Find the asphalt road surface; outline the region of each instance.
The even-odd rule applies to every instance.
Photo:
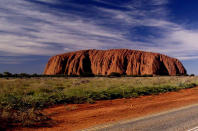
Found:
[[[189,106],[161,113],[153,115],[140,118],[139,118],[135,120],[129,120],[116,123],[112,124],[103,125],[96,127],[84,130],[82,131],[198,131],[198,104],[194,105]]]

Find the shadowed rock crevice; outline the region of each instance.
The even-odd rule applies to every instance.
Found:
[[[91,63],[89,56],[89,53],[87,52],[83,55],[85,56],[82,62],[83,69],[85,69],[82,71],[82,75],[83,73],[88,74],[92,74]]]
[[[126,75],[126,73],[128,65],[128,61],[127,57],[124,57],[123,67],[124,73],[122,74]]]
[[[61,72],[64,74],[66,74],[68,72],[68,68],[66,68],[67,62],[68,62],[68,58],[64,58],[64,60],[62,60],[62,67],[63,67]]]
[[[44,74],[51,75],[60,74],[71,75],[82,75],[88,73],[88,74],[101,75],[108,75],[112,73],[113,72],[117,72],[121,74],[132,75],[185,75],[186,71],[184,67],[180,61],[174,58],[168,57],[168,56],[157,53],[155,53],[140,51],[124,49],[113,49],[109,50],[84,50],[73,52],[71,52],[55,56],[49,59],[48,64],[47,64],[45,69]]]
[[[159,56],[157,56],[154,63],[153,62],[154,66],[153,64],[154,70],[155,71],[157,71],[153,74],[160,75],[169,75],[168,69],[166,67],[161,57]]]
[[[176,70],[176,74],[179,74],[180,71],[179,70],[176,63],[174,65]]]
[[[156,73],[156,75],[169,75],[168,71],[165,66],[163,62],[160,61],[159,64],[159,68]]]

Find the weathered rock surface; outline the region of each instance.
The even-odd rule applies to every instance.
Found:
[[[49,75],[61,74],[72,75],[81,75],[85,73],[91,73],[97,75],[107,75],[113,72],[117,72],[121,74],[132,75],[182,75],[186,74],[186,71],[184,67],[181,62],[177,59],[169,57],[168,56],[156,53],[147,52],[125,49],[113,49],[109,50],[84,50],[73,52],[71,52],[59,55],[53,56],[48,62],[45,69],[44,74]]]

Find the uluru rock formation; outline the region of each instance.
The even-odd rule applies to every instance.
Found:
[[[186,74],[186,71],[184,67],[181,62],[177,59],[169,57],[168,56],[157,53],[155,53],[140,51],[125,49],[113,49],[109,50],[84,50],[73,52],[71,52],[51,57],[47,64],[45,69],[44,74],[49,75],[61,74],[70,75],[81,75],[87,73],[97,75],[108,75],[112,73],[113,72],[117,72],[121,74],[130,75],[182,75]]]

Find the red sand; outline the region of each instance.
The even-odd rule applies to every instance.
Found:
[[[131,119],[143,116],[160,112],[189,105],[191,104],[198,103],[198,87],[195,88],[187,89],[176,92],[172,92],[156,95],[147,96],[143,96],[138,98],[124,99],[111,100],[103,101],[99,101],[94,104],[72,104],[66,106],[62,105],[50,108],[44,110],[44,112],[50,115],[52,119],[59,122],[58,124],[53,127],[49,128],[40,128],[36,129],[28,128],[18,129],[21,130],[30,130],[53,131],[72,131],[86,128],[110,122],[115,122],[121,120],[127,119]]]

